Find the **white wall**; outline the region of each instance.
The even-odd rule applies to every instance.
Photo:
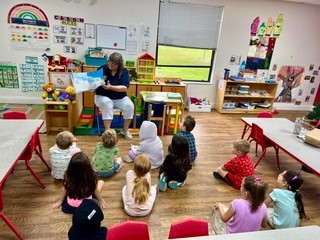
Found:
[[[248,49],[250,33],[250,26],[254,18],[259,16],[261,22],[266,20],[271,16],[275,21],[281,12],[284,16],[284,26],[280,36],[277,40],[271,64],[278,64],[278,69],[284,65],[295,65],[304,66],[307,72],[310,64],[320,65],[320,33],[317,28],[320,21],[320,6],[278,1],[256,0],[174,0],[178,2],[188,2],[200,4],[225,6],[220,38],[212,78],[212,83],[204,84],[189,84],[188,95],[196,97],[208,97],[214,104],[218,79],[223,76],[223,68],[230,68],[232,74],[237,73],[239,66],[230,66],[229,62],[231,55],[241,55],[241,59],[246,59]],[[151,26],[150,41],[150,53],[155,55],[156,45],[156,34],[159,5],[157,0],[120,0],[116,1],[98,0],[98,4],[88,7],[90,0],[82,0],[82,3],[78,4],[72,2],[68,3],[61,0],[52,0],[40,1],[30,0],[29,2],[39,7],[46,12],[52,26],[55,22],[52,16],[59,15],[85,18],[85,22],[98,24],[119,25],[127,26],[131,24],[145,24]],[[3,3],[0,9],[0,30],[3,34],[0,40],[0,60],[9,60],[18,64],[23,63],[25,55],[34,55],[39,57],[39,63],[46,64],[40,60],[41,53],[34,53],[18,51],[10,51],[6,35],[7,29],[7,14],[11,7],[22,1],[10,0]],[[33,102],[39,99],[41,94],[27,94],[15,89],[0,89],[0,102]],[[309,109],[312,106],[285,104],[275,104],[282,108]],[[76,56],[82,59],[85,49],[89,46],[94,46],[94,41],[85,39],[87,45],[78,50],[80,56]],[[52,45],[52,53],[61,53],[61,46]],[[123,52],[125,59],[134,60],[136,56],[128,56]],[[319,82],[319,75],[315,80]],[[313,98],[309,103],[313,104]]]

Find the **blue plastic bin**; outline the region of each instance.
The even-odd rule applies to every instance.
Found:
[[[103,58],[91,57],[89,55],[85,55],[85,62],[87,66],[96,66],[98,67],[107,63],[108,58],[107,55],[104,57]]]

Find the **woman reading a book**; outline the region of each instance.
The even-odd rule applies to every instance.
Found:
[[[130,134],[128,129],[132,118],[134,113],[134,106],[131,100],[127,96],[126,92],[129,87],[130,83],[130,78],[127,69],[124,68],[122,55],[116,52],[111,54],[108,61],[106,65],[101,66],[100,68],[103,68],[103,73],[105,80],[105,84],[99,87],[95,90],[95,94],[94,101],[97,107],[101,108],[103,123],[104,121],[105,130],[109,130],[110,128],[113,117],[113,108],[121,109],[123,113],[124,123],[123,128],[121,132],[127,139],[132,139],[132,135]]]

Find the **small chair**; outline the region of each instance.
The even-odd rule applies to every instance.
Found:
[[[191,218],[187,218],[187,219],[182,220],[172,223],[170,230],[168,239],[183,238],[192,237],[203,236],[207,236],[209,235],[209,231],[208,222],[204,220],[200,219]]]
[[[161,137],[164,133],[164,129],[166,114],[166,106],[164,103],[152,102],[153,103],[148,103],[148,121],[159,121],[161,125]]]
[[[134,105],[134,110],[133,125],[133,129],[136,129],[137,121],[137,115],[140,115],[142,117],[144,113],[144,107],[142,105],[138,105],[138,97],[136,95],[132,95],[131,98],[132,101]]]
[[[273,118],[273,113],[268,111],[263,111],[265,112],[258,112],[257,114],[257,118]],[[245,124],[242,134],[241,140],[242,139],[243,139],[245,135],[248,131],[250,129],[250,125],[246,124]],[[249,138],[248,136],[248,138],[247,141]]]
[[[272,147],[275,149],[276,153],[276,157],[278,169],[280,169],[279,154],[279,147],[264,137],[263,131],[259,126],[254,123],[252,123],[251,130],[251,132],[248,138],[249,140],[249,142],[255,141],[256,143],[256,148],[255,152],[257,157],[257,153],[258,145],[260,145],[262,149],[262,153],[255,165],[254,168],[258,165],[261,160],[265,155],[266,154],[266,150],[268,147]]]
[[[19,160],[24,160],[27,168],[38,182],[41,186],[43,188],[45,188],[45,185],[43,183],[34,171],[30,165],[30,160],[32,159],[33,153],[34,152],[35,152],[48,169],[50,171],[51,169],[45,160],[41,152],[37,149],[39,140],[38,130],[33,135],[28,145],[21,155],[19,156]]]
[[[168,105],[167,104],[166,111],[166,128],[165,130],[167,134],[169,132],[169,128],[173,118],[174,120],[174,126],[176,123],[176,108],[173,108],[177,105],[176,104],[170,105],[172,104]],[[184,106],[184,105],[182,102],[179,106],[178,121],[180,123],[181,123],[183,114]]]
[[[130,221],[126,221],[112,226],[108,228],[108,230],[106,240],[134,240],[132,239],[141,240],[150,240],[148,224],[145,222]]]
[[[99,115],[101,115],[100,109],[94,104],[94,119],[96,119],[97,126],[98,132],[99,137],[102,133],[101,132],[100,122],[99,119]],[[113,109],[113,113],[118,113],[119,115],[119,124],[121,121],[122,115],[122,111],[119,109]]]
[[[4,112],[2,116],[3,119],[27,119],[27,117],[26,113],[17,111],[11,111],[7,112]]]

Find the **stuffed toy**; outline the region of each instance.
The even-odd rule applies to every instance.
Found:
[[[68,86],[64,91],[62,91],[58,99],[56,100],[59,101],[63,101],[75,103],[75,90],[72,86]]]
[[[42,99],[47,99],[49,101],[56,101],[59,95],[59,92],[55,90],[55,87],[53,83],[49,82],[44,85],[43,85],[42,89],[45,91],[42,96]]]

